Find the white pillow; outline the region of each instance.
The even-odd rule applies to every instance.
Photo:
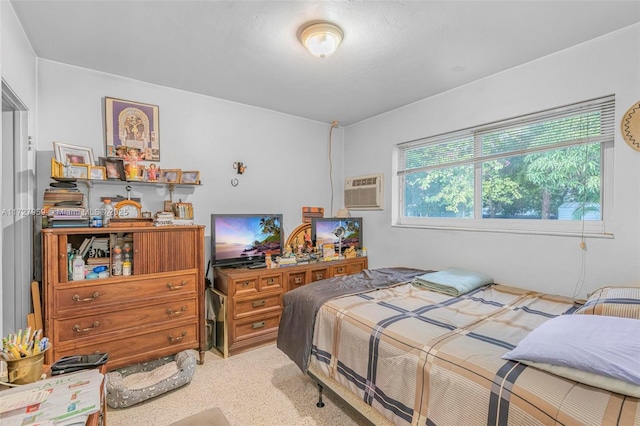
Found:
[[[505,354],[502,358],[517,361],[531,361],[569,367],[617,379],[640,386],[640,320],[616,317],[589,315],[562,315],[547,321],[535,329],[520,342],[515,349]]]

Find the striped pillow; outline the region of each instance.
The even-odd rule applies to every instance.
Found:
[[[583,306],[574,313],[576,314],[582,314],[599,315],[640,319],[640,287],[604,287],[591,294]]]

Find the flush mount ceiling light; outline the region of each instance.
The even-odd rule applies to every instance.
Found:
[[[315,21],[317,22],[308,23],[302,26],[299,31],[299,37],[301,42],[309,51],[313,55],[319,58],[323,59],[333,54],[337,49],[343,38],[343,33],[341,29],[332,23],[325,21]]]

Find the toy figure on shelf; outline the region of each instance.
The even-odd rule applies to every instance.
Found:
[[[128,171],[127,175],[128,179],[137,180],[138,178],[138,162],[144,159],[144,154],[140,155],[136,148],[129,148],[128,153],[123,159],[128,163]]]
[[[313,244],[311,238],[310,231],[306,230],[304,234],[304,253],[312,253],[314,250]]]
[[[351,246],[345,250],[343,254],[345,258],[355,258],[356,256],[356,252],[355,248]]]
[[[152,163],[151,163],[147,171],[147,177],[149,181],[157,181],[158,175],[158,170],[156,164]]]

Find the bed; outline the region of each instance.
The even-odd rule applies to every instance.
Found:
[[[567,298],[495,284],[482,285],[459,296],[428,290],[416,285],[415,278],[426,271],[403,268],[386,268],[317,282],[286,293],[278,337],[278,346],[306,373],[341,396],[376,424],[417,425],[512,425],[535,424],[640,425],[640,405],[637,398],[640,387],[591,373],[586,385],[570,366],[551,374],[544,363],[505,359],[551,320],[587,318],[585,307]],[[640,361],[632,361],[631,368],[640,371]],[[634,346],[638,337],[632,334],[630,340]],[[576,336],[585,328],[577,324]],[[633,328],[638,320],[627,318]],[[553,343],[550,347],[562,347],[561,342]]]

